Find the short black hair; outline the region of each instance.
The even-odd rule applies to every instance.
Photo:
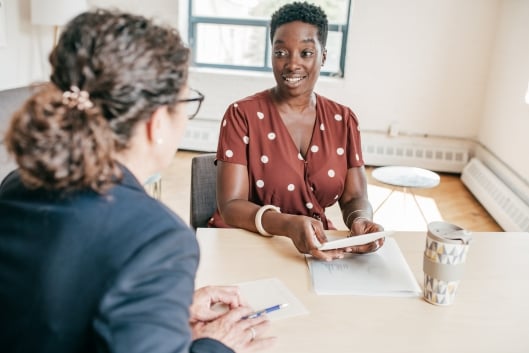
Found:
[[[297,21],[299,21],[313,25],[318,28],[318,38],[323,48],[325,49],[328,31],[328,21],[327,16],[323,9],[316,5],[305,2],[294,2],[285,5],[278,9],[271,17],[270,30],[270,38],[273,42],[273,38],[278,27],[285,24]]]

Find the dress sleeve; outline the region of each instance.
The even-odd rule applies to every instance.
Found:
[[[208,339],[204,342],[193,342],[189,321],[189,311],[194,291],[194,283],[198,260],[198,246],[194,237],[188,229],[160,234],[135,252],[119,272],[118,276],[100,302],[97,314],[93,324],[97,339],[97,352],[134,353],[163,353],[204,352],[203,347],[208,346],[211,352],[231,352],[231,350],[219,341]]]
[[[348,109],[349,114],[349,118],[347,120],[347,127],[348,150],[347,157],[348,169],[350,168],[359,167],[364,165],[364,163],[361,145],[361,141],[360,130],[358,120],[356,116],[352,110]]]
[[[247,159],[249,136],[249,130],[248,123],[245,112],[242,109],[236,102],[228,107],[221,122],[216,158],[221,161],[245,165],[249,164]]]

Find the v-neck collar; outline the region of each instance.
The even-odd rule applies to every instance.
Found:
[[[271,90],[267,90],[267,97],[274,112],[277,116],[280,121],[281,126],[284,131],[288,134],[290,143],[293,149],[302,157],[304,161],[308,161],[308,158],[311,146],[313,145],[315,136],[315,131],[319,125],[320,117],[319,107],[320,107],[319,101],[320,99],[318,94],[314,92],[316,100],[316,107],[315,105],[316,114],[314,122],[312,129],[311,137],[306,151],[303,153],[298,149],[290,132],[282,118],[277,106],[273,99]]]

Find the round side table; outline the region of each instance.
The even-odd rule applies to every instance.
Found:
[[[421,168],[404,166],[386,166],[377,168],[372,171],[372,176],[380,182],[391,185],[409,188],[432,188],[438,186],[440,182],[440,178],[438,174],[429,170]]]
[[[382,183],[397,187],[403,188],[403,192],[405,193],[409,190],[425,222],[428,223],[424,214],[419,204],[413,191],[414,188],[432,188],[438,186],[440,182],[440,176],[434,172],[423,168],[404,166],[385,166],[377,168],[372,171],[372,175],[374,179]],[[395,191],[394,187],[388,195],[376,209],[373,213],[376,213]]]

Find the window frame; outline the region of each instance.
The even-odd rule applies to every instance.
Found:
[[[193,0],[188,0],[187,3],[188,42],[191,49],[191,66],[198,68],[210,68],[226,70],[237,70],[257,72],[272,72],[272,67],[267,65],[270,61],[270,51],[271,47],[270,40],[270,19],[249,19],[222,17],[193,16]],[[197,62],[196,55],[196,44],[199,39],[197,36],[197,26],[200,24],[208,24],[229,25],[265,28],[265,44],[263,62],[263,66],[234,65],[228,64],[214,64],[201,62]],[[339,60],[339,72],[334,72],[326,71],[322,68],[320,75],[325,76],[343,78],[345,73],[345,65],[350,17],[353,0],[348,0],[347,21],[345,24],[336,24],[328,22],[328,32],[334,32],[341,33],[342,37],[342,42]]]

